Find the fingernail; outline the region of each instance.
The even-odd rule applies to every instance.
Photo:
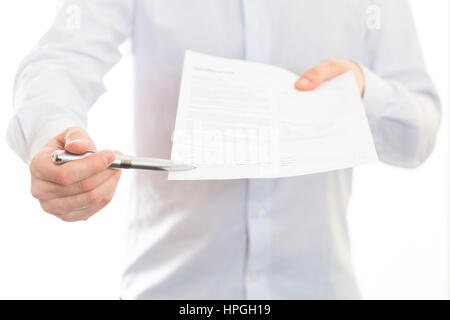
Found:
[[[298,86],[304,88],[308,87],[308,86],[310,82],[310,80],[306,78],[301,78],[298,82]]]
[[[82,142],[82,140],[80,139],[75,139],[67,141],[66,140],[66,145],[67,145],[77,142]]]

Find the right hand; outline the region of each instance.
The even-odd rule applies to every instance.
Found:
[[[31,194],[38,199],[43,210],[54,215],[67,222],[72,221],[86,220],[104,207],[112,200],[121,174],[121,170],[107,169],[115,157],[114,152],[107,150],[101,151],[82,159],[58,165],[54,164],[51,159],[52,152],[58,149],[64,149],[72,153],[82,154],[88,151],[96,151],[96,147],[86,131],[77,127],[71,127],[49,141],[30,162],[31,182]]]

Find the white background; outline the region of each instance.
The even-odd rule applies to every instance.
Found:
[[[125,211],[130,172],[124,172],[114,200],[109,206],[87,222],[65,223],[42,211],[38,203],[29,193],[29,176],[27,167],[7,146],[4,138],[8,121],[12,114],[11,97],[13,79],[19,62],[49,27],[55,15],[56,0],[17,0],[0,2],[0,151],[2,168],[0,183],[0,299],[95,298],[118,299],[121,274]],[[426,163],[417,170],[406,170],[379,164],[360,167],[355,170],[354,192],[349,213],[352,244],[357,275],[364,298],[408,299],[429,298],[447,299],[448,269],[447,255],[448,147],[447,106],[448,86],[448,1],[412,0],[412,6],[429,71],[441,95],[443,104],[443,121],[435,151]],[[132,89],[131,67],[132,63],[129,45],[123,46],[124,58],[106,78],[108,93],[99,100],[90,112],[89,131],[99,148],[109,148],[131,153]],[[121,136],[113,129],[120,125],[127,134]]]

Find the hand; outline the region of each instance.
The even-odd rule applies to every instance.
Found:
[[[305,72],[300,78],[296,81],[295,86],[298,90],[310,90],[315,88],[322,83],[327,80],[331,79],[349,71],[353,71],[362,97],[364,90],[364,77],[363,72],[361,68],[358,64],[354,62],[349,60],[339,59],[328,59],[323,61],[319,64]]]
[[[113,162],[115,155],[112,151],[106,150],[98,152],[83,159],[74,161],[59,165],[54,164],[51,160],[51,153],[58,149],[64,149],[72,153],[82,154],[88,151],[97,151],[94,144],[86,131],[77,127],[73,127],[66,130],[49,141],[30,162],[31,182],[31,194],[38,199],[43,210],[56,216],[65,221],[73,221],[86,220],[104,207],[112,200],[122,171],[107,168]]]

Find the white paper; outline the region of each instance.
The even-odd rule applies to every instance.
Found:
[[[169,173],[169,180],[260,178],[284,177],[315,173],[346,168],[377,161],[377,156],[368,123],[353,73],[349,72],[326,82],[313,91],[299,91],[293,86],[299,76],[278,67],[253,62],[223,58],[187,51],[185,57],[173,141],[171,160],[197,165],[195,170]]]

